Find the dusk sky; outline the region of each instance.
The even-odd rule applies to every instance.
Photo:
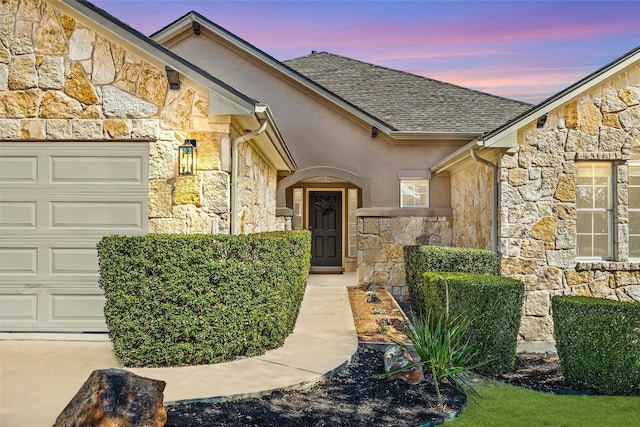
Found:
[[[197,12],[277,59],[282,60],[308,55],[312,50],[325,51],[526,102],[538,103],[595,71],[640,45],[640,1],[316,1],[232,1],[210,0],[191,1],[137,0],[92,0],[96,5],[148,36],[192,10]]]

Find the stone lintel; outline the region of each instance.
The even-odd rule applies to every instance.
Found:
[[[593,271],[597,270],[602,271],[640,271],[640,262],[624,262],[602,261],[580,261],[576,263],[575,271]]]

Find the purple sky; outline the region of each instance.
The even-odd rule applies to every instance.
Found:
[[[312,50],[325,51],[511,98],[534,103],[542,101],[640,45],[640,1],[303,1],[236,1],[92,0],[95,4],[148,36],[191,10],[196,11],[279,60],[289,59],[309,54]]]

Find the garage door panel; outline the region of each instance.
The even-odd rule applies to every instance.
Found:
[[[13,183],[20,184],[35,184],[38,180],[38,155],[33,155],[31,156],[4,156],[0,157],[0,184],[9,184]]]
[[[21,247],[16,245],[15,247],[8,246],[0,248],[0,277],[7,276],[20,276],[19,280],[22,280],[26,276],[37,277],[38,271],[38,248],[34,247]]]
[[[78,247],[72,248],[63,248],[57,247],[50,249],[50,275],[53,277],[68,276],[97,277],[99,273],[97,251],[95,247],[91,248],[82,248]]]
[[[143,160],[139,157],[111,157],[85,156],[61,157],[53,156],[50,158],[51,170],[51,175],[50,179],[52,184],[85,184],[90,183],[96,185],[130,184],[135,185],[139,185],[144,182],[143,171]]]
[[[141,235],[148,231],[148,143],[53,142],[39,143],[1,142],[0,147],[0,331],[106,331],[103,315],[104,295],[98,284],[99,274],[96,244],[105,235]]]
[[[37,225],[37,201],[0,201],[0,230],[7,229],[18,229],[22,232],[28,230],[36,231]]]
[[[47,240],[38,240],[36,236],[19,240],[0,240],[0,288],[7,286],[13,286],[19,283],[26,287],[41,287],[45,286],[62,287],[81,282],[90,281],[96,284],[99,277],[98,259],[96,245],[101,237],[97,236],[76,240],[63,241],[50,236]]]
[[[27,323],[32,325],[37,322],[38,304],[38,294],[22,294],[20,289],[14,289],[12,294],[0,294],[0,315],[3,320],[14,322],[18,322],[23,324]],[[6,292],[11,292],[11,290],[7,290]]]
[[[88,228],[92,230],[108,230],[141,231],[143,227],[142,220],[142,213],[144,209],[144,203],[137,201],[128,202],[116,201],[111,202],[101,201],[55,202],[51,203],[51,230],[55,232],[64,229],[82,230]]]
[[[81,323],[104,322],[104,311],[105,299],[103,295],[87,293],[81,295],[77,289],[70,289],[65,292],[56,289],[56,293],[49,293],[48,295],[50,316],[48,320],[55,323]]]

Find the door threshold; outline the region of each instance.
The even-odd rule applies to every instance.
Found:
[[[343,274],[344,272],[344,268],[339,266],[311,266],[310,269],[310,274]]]

